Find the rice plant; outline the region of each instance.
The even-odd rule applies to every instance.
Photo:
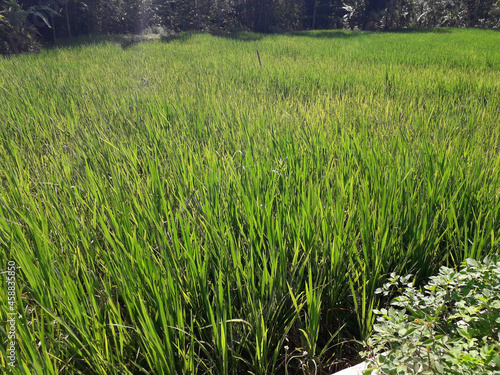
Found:
[[[372,330],[373,310],[385,303],[376,292],[390,273],[414,273],[418,283],[436,272],[440,266],[456,267],[466,258],[481,259],[500,250],[500,234],[500,34],[496,31],[451,29],[440,33],[373,33],[325,31],[278,35],[240,34],[227,38],[193,33],[123,47],[112,38],[82,39],[82,43],[0,61],[0,268],[3,274],[0,283],[0,364],[15,374],[215,374],[328,373],[342,366]],[[9,365],[8,341],[10,305],[16,313],[14,366]],[[10,261],[16,264],[15,298],[9,300],[7,278]]]

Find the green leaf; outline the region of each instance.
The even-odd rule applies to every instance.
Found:
[[[431,338],[426,340],[421,344],[427,346],[428,346],[434,343],[435,341],[435,340]]]
[[[44,23],[50,28],[52,28],[48,20],[44,14],[40,12],[36,11],[33,11],[32,14],[41,18]]]
[[[418,329],[414,327],[413,328],[407,329],[402,336],[403,337],[405,337],[409,335]]]

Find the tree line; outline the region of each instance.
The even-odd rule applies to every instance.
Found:
[[[37,48],[39,39],[48,41],[88,34],[134,34],[157,30],[173,32],[190,30],[231,32],[237,30],[245,30],[265,33],[294,31],[308,29],[333,29],[390,30],[417,27],[463,27],[500,28],[500,0],[0,0],[0,53],[6,54],[29,51]]]

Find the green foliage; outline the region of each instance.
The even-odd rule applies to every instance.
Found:
[[[122,48],[118,42],[106,38],[81,40],[79,44],[0,60],[0,291],[8,290],[3,272],[9,261],[16,261],[17,365],[13,374],[157,374],[332,373],[336,362],[370,333],[373,321],[372,306],[377,309],[384,298],[374,293],[391,272],[416,274],[419,280],[434,274],[442,264],[453,268],[467,258],[480,259],[499,252],[500,134],[499,35],[496,31],[451,29],[446,32],[410,33],[312,32],[284,35],[238,34],[228,38],[190,33]],[[7,321],[7,294],[0,292],[0,321]],[[6,342],[6,324],[0,324],[0,342]],[[6,364],[5,345],[0,345],[0,365]],[[256,41],[263,66],[258,65]]]
[[[24,23],[26,18],[26,14],[15,0],[0,0],[0,55],[8,55],[23,52],[28,52],[32,50],[33,45],[29,31],[24,28]]]
[[[80,35],[113,34],[135,34],[155,33],[166,35],[182,31],[203,31],[219,35],[225,35],[244,30],[258,32],[288,32],[315,29],[400,30],[418,27],[466,27],[499,29],[500,25],[500,2],[496,0],[471,1],[467,0],[326,0],[156,0],[24,0],[20,3],[16,0],[0,0],[0,54],[8,54],[37,50],[28,43],[34,35],[40,36],[48,43]],[[19,27],[27,21],[36,23],[27,27]],[[10,29],[16,23],[17,30]],[[8,11],[14,7],[16,12]],[[9,23],[4,22],[10,17]]]
[[[397,308],[375,310],[378,317],[374,329],[374,333],[367,342],[368,350],[365,354],[372,358],[377,357],[376,368],[386,374],[495,374],[500,372],[500,262],[487,258],[482,263],[470,258],[464,262],[460,271],[445,267],[441,268],[437,276],[433,276],[424,287],[424,291],[418,291],[410,281],[411,276],[401,277],[392,274],[389,282],[376,291],[386,296],[397,290],[398,295],[391,304]]]
[[[10,55],[19,53],[34,52],[39,50],[40,44],[36,36],[36,29],[32,24],[28,22],[28,17],[38,17],[44,25],[50,28],[50,24],[47,18],[47,14],[54,15],[60,15],[49,7],[40,5],[27,7],[27,9],[23,9],[16,0],[0,0],[0,55]]]

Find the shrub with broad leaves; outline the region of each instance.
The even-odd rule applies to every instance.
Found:
[[[395,292],[400,295],[392,301],[389,309],[374,310],[378,316],[373,335],[366,341],[366,350],[363,354],[373,365],[364,373],[394,374],[500,374],[500,261],[487,258],[482,262],[467,258],[459,271],[444,267],[424,286],[423,291],[416,289],[411,281],[411,275],[403,277],[391,274],[389,281],[376,292],[388,297]]]

